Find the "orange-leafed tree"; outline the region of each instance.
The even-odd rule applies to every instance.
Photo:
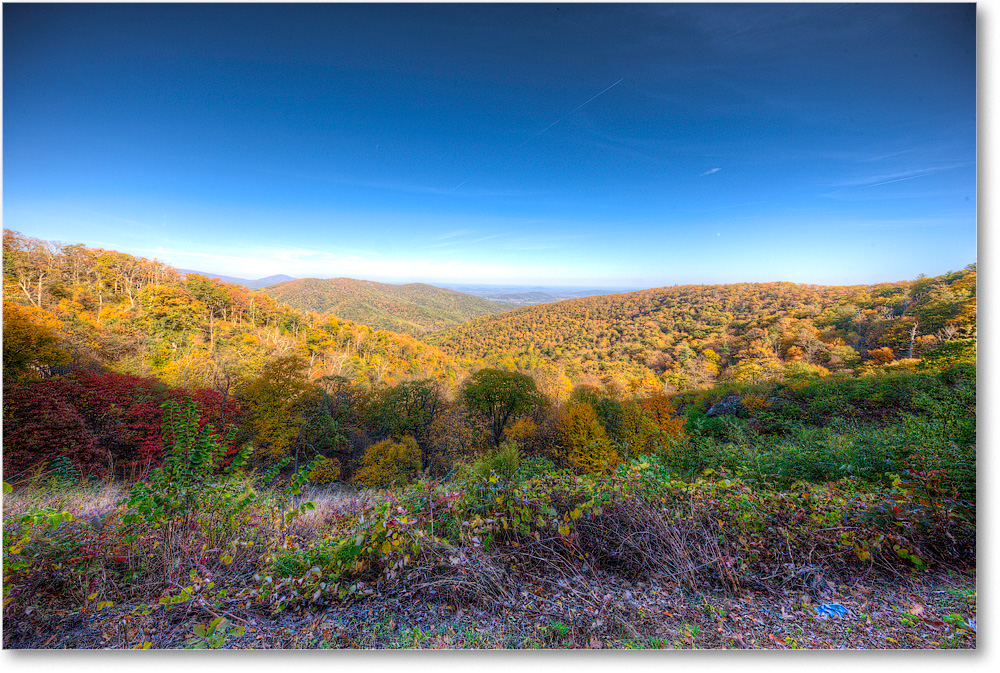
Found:
[[[47,373],[48,368],[69,361],[69,355],[58,346],[60,339],[56,332],[62,325],[60,321],[50,316],[44,311],[31,307],[24,307],[4,301],[3,306],[3,376],[5,381],[14,381],[23,377]]]
[[[643,410],[661,434],[672,435],[682,435],[684,431],[684,418],[677,415],[676,409],[668,396],[663,393],[643,398],[640,403]]]
[[[868,351],[868,357],[878,365],[883,365],[888,364],[896,359],[892,349],[888,347],[883,347]]]

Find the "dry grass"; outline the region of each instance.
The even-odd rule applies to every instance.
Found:
[[[62,486],[50,486],[24,485],[3,496],[3,517],[13,517],[31,511],[50,509],[69,512],[78,518],[102,515],[116,509],[129,492],[128,484],[102,483]],[[316,504],[315,510],[307,510],[296,519],[296,528],[301,535],[312,536],[340,521],[349,520],[380,501],[381,497],[374,491],[359,491],[341,486],[327,487],[307,486],[289,504],[293,507],[310,500]]]
[[[376,491],[366,490],[360,491],[341,485],[334,486],[305,486],[299,495],[292,500],[291,506],[295,507],[306,501],[315,502],[315,509],[307,510],[296,518],[295,526],[298,533],[306,537],[315,537],[323,530],[335,526],[338,522],[351,520],[383,499]]]
[[[724,513],[698,500],[676,515],[643,501],[626,499],[604,506],[600,515],[580,517],[571,536],[546,529],[543,536],[496,532],[489,545],[456,546],[428,539],[409,565],[378,578],[373,599],[341,602],[325,617],[347,640],[323,640],[328,645],[425,647],[432,626],[448,629],[454,639],[442,647],[618,647],[653,644],[657,647],[883,647],[889,645],[925,647],[974,646],[974,633],[961,635],[941,618],[957,610],[972,620],[975,604],[934,608],[929,598],[918,601],[931,616],[909,629],[905,643],[899,637],[900,598],[885,599],[886,608],[869,606],[880,586],[902,587],[902,580],[826,582],[825,577],[836,565],[803,566],[814,548],[786,545],[776,551],[774,578],[751,576],[735,564],[742,550],[736,532],[723,527]],[[241,647],[316,647],[315,641],[296,640],[289,633],[315,633],[314,613],[291,629],[294,610],[271,614],[270,603],[251,600],[263,586],[259,578],[273,573],[268,556],[277,549],[306,549],[314,541],[348,534],[356,517],[389,498],[403,504],[424,500],[395,500],[391,494],[332,486],[309,486],[292,499],[264,489],[248,523],[228,523],[208,535],[202,518],[177,528],[172,543],[155,545],[163,531],[150,533],[134,548],[123,542],[117,513],[94,527],[94,515],[113,511],[127,492],[123,487],[96,485],[90,487],[21,489],[4,499],[4,517],[44,507],[73,511],[78,519],[61,526],[59,540],[41,540],[52,548],[80,543],[71,553],[91,560],[58,568],[54,556],[21,573],[4,615],[13,629],[4,646],[132,646],[147,640],[157,647],[181,647],[192,625],[221,615],[240,625],[256,622],[255,632],[230,644]],[[857,611],[858,636],[848,636],[813,616],[811,604],[832,599]],[[216,587],[174,609],[137,614],[137,604],[158,605],[159,596],[174,595],[196,575]],[[93,611],[97,601],[112,601],[118,618],[133,625],[113,632],[111,642],[100,628],[105,611]],[[305,501],[316,503],[287,529],[279,515]],[[53,622],[72,610],[78,621]],[[758,597],[747,602],[745,589],[752,584]],[[461,620],[476,619],[478,626],[470,631]],[[859,621],[862,611],[876,621]],[[878,627],[881,640],[867,635]],[[398,634],[384,624],[400,624]]]
[[[26,512],[48,508],[71,512],[74,516],[103,514],[116,508],[117,503],[125,497],[127,489],[119,484],[98,483],[94,484],[54,487],[39,487],[23,486],[3,496],[3,513],[5,517],[18,515]]]

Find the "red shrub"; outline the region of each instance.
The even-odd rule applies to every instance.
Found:
[[[200,420],[200,426],[211,421],[218,429],[221,424],[222,397],[214,390],[171,390],[157,379],[110,373],[93,373],[81,372],[57,379],[27,383],[4,391],[4,470],[12,475],[23,473],[40,464],[46,468],[55,456],[63,455],[71,459],[81,474],[102,476],[111,471],[117,476],[134,479],[143,477],[163,459],[163,442],[160,435],[162,418],[161,404],[167,399],[182,399],[189,396],[200,403],[205,413]],[[227,422],[239,418],[238,403],[228,399],[225,410]]]
[[[53,459],[61,455],[68,457],[83,474],[103,475],[110,467],[110,454],[99,446],[81,414],[77,411],[62,381],[42,381],[29,383],[5,392],[3,410],[3,463],[5,479],[12,481],[27,474],[37,467],[47,470]]]

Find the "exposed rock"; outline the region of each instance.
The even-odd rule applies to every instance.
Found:
[[[742,400],[740,396],[727,396],[715,404],[707,411],[706,416],[712,417],[726,415],[737,415],[743,408]]]

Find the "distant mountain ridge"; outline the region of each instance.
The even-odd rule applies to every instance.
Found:
[[[223,282],[245,286],[249,289],[259,289],[276,284],[296,280],[295,278],[284,274],[274,275],[254,280],[227,276],[208,272],[184,269],[178,269],[179,273],[186,276],[190,274],[203,276],[208,278],[217,279]]]
[[[275,300],[300,310],[333,315],[341,319],[368,325],[372,328],[413,335],[418,335],[459,325],[474,319],[515,309],[515,305],[496,302],[453,290],[419,283],[396,285],[346,278],[320,279],[310,278],[289,281],[264,288],[263,292]]]
[[[623,293],[643,289],[635,287],[621,288],[605,288],[574,286],[518,285],[458,283],[434,283],[430,287],[453,290],[460,293],[471,295],[494,302],[514,306],[525,306],[559,302],[568,299]],[[183,269],[177,269],[181,275],[195,274],[229,283],[245,286],[249,289],[259,289],[299,279],[283,274],[275,275],[254,280],[223,275],[211,272]],[[354,280],[352,279],[311,279],[315,280]],[[408,285],[422,285],[419,283],[412,283]],[[357,281],[370,283],[376,281]]]
[[[438,283],[437,287],[442,287],[473,295],[498,302],[525,306],[559,302],[568,299],[623,293],[637,290],[643,288],[592,288],[530,285],[459,284]]]

